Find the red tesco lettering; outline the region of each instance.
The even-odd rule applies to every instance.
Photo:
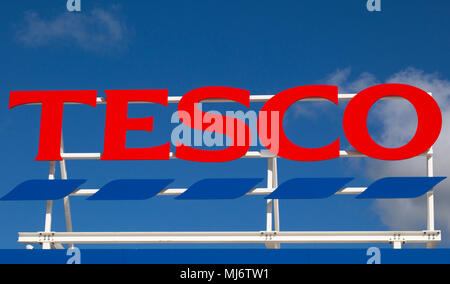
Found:
[[[381,84],[361,91],[350,101],[344,113],[343,124],[345,135],[349,142],[356,150],[369,157],[381,160],[401,160],[415,157],[427,151],[438,140],[442,127],[442,114],[436,101],[426,92],[413,86],[402,84]],[[186,116],[194,117],[195,112],[199,112],[202,119],[208,116],[208,121],[220,121],[224,123],[223,127],[217,132],[230,138],[232,142],[227,148],[220,150],[201,150],[180,143],[176,148],[176,157],[183,160],[202,162],[228,162],[242,157],[250,149],[251,133],[247,124],[241,120],[217,114],[205,113],[198,109],[198,104],[205,100],[218,99],[236,102],[248,108],[250,103],[250,92],[242,89],[227,87],[205,87],[190,91],[179,100],[178,111],[181,122],[190,128],[204,131],[208,130],[208,123],[198,125]],[[292,88],[279,93],[266,102],[258,115],[258,134],[261,141],[267,149],[282,158],[298,161],[319,161],[338,158],[340,154],[340,141],[339,137],[328,145],[320,148],[306,148],[295,144],[286,137],[283,128],[283,116],[293,103],[307,98],[321,98],[338,104],[338,87],[326,85],[312,85]],[[154,117],[131,119],[127,117],[129,102],[148,102],[168,106],[168,90],[106,90],[107,104],[104,149],[101,160],[168,160],[170,156],[170,143],[148,148],[126,148],[126,132],[134,130],[153,132]],[[38,155],[36,161],[62,161],[60,150],[64,103],[78,103],[97,107],[97,91],[11,91],[9,108],[30,104],[42,104]],[[399,148],[387,148],[378,144],[371,138],[367,126],[367,119],[371,108],[379,100],[388,96],[396,96],[407,100],[413,105],[418,117],[417,131],[409,143]],[[239,136],[238,130],[245,130],[245,138],[243,143],[237,143]],[[275,144],[271,136],[275,134],[279,138]],[[224,122],[231,123],[233,127],[227,127]],[[270,113],[279,113],[275,119]]]

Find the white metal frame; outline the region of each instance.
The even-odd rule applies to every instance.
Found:
[[[435,248],[437,243],[441,241],[441,231],[435,229],[434,202],[434,194],[433,190],[427,193],[427,230],[423,231],[361,231],[347,232],[343,231],[325,232],[292,232],[280,231],[279,200],[267,200],[266,219],[266,231],[254,232],[108,232],[104,233],[96,232],[73,232],[70,205],[70,196],[64,197],[64,204],[66,227],[66,232],[52,232],[53,201],[47,201],[46,205],[45,224],[43,232],[27,233],[19,233],[18,243],[29,244],[41,244],[43,249],[62,249],[64,243],[73,248],[74,244],[99,244],[184,243],[261,243],[270,249],[279,249],[281,243],[391,243],[394,249],[400,249],[404,243],[424,243],[429,248]],[[268,163],[267,178],[267,188],[255,188],[247,195],[267,195],[273,192],[278,186],[278,176],[277,157],[269,151],[251,151],[241,158],[258,158],[267,159]],[[66,160],[99,160],[102,153],[65,153],[63,139],[61,143],[61,155],[63,160],[59,162],[61,179],[67,179]],[[433,177],[433,149],[421,155],[426,157],[428,177]],[[351,187],[340,190],[337,194],[346,195],[359,194],[365,191],[367,187]],[[179,195],[184,192],[187,188],[173,188],[162,191],[159,195],[166,196]],[[96,193],[99,189],[80,189],[71,194],[71,196],[90,196]],[[367,157],[357,151],[340,150],[340,157]],[[265,102],[272,98],[272,95],[256,95],[250,97],[250,102]],[[51,161],[49,168],[49,180],[55,179],[56,162]],[[339,100],[346,101],[350,100],[357,94],[339,94]],[[182,97],[169,97],[169,103],[178,103]],[[97,98],[97,104],[106,104],[106,98]],[[226,100],[213,99],[202,102],[226,102]],[[311,98],[304,101],[321,101],[321,98]],[[170,159],[176,159],[175,154],[171,152]],[[398,99],[398,97],[386,97],[383,99]]]

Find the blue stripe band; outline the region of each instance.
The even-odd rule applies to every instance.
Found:
[[[43,200],[58,200],[63,198],[69,195],[75,191],[81,185],[87,181],[85,180],[32,180],[26,181],[16,186],[13,190],[3,197],[0,200],[5,201],[20,201]]]
[[[200,181],[196,183],[190,187],[182,194],[176,198],[180,200],[197,199],[234,199],[242,196],[246,194],[251,190],[259,183],[264,179],[258,178],[238,178],[236,179],[205,179]]]
[[[416,198],[425,194],[446,178],[444,177],[391,177],[378,180],[373,183],[361,194],[355,198],[359,199],[389,199]],[[354,178],[295,178],[287,181],[280,185],[276,190],[266,197],[266,199],[321,199],[331,197]],[[238,178],[234,179],[205,179],[197,182],[176,198],[180,200],[234,199],[244,196],[258,185],[263,179],[259,178]],[[108,183],[87,200],[144,200],[154,197],[175,180],[171,179],[145,179],[143,180],[118,180]],[[68,196],[79,188],[86,180],[30,180],[18,185],[0,200],[6,201],[57,200]]]
[[[144,180],[119,180],[113,181],[107,184],[100,189],[97,193],[92,196],[87,199],[89,200],[145,200],[153,197],[163,190],[171,183],[175,180],[171,179],[146,179]]]
[[[389,177],[378,180],[369,186],[363,193],[356,197],[358,199],[391,199],[414,198],[420,197],[429,191],[446,178],[444,177]]]
[[[266,199],[320,199],[327,198],[334,195],[337,192],[354,178],[295,178],[287,181],[280,185],[276,190],[266,197]]]

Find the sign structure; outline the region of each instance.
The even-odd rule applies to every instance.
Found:
[[[430,94],[412,86],[397,84],[385,84],[372,87],[355,94],[339,94],[336,86],[306,86],[289,89],[276,95],[250,95],[249,91],[225,87],[210,87],[193,90],[182,97],[168,97],[168,90],[135,90],[105,91],[108,98],[98,97],[95,91],[10,92],[10,108],[28,104],[42,104],[39,150],[36,160],[49,161],[49,171],[48,180],[30,180],[19,185],[0,200],[46,200],[45,225],[43,232],[19,233],[19,244],[39,244],[45,249],[71,248],[78,244],[211,243],[260,243],[271,249],[279,249],[282,243],[389,243],[397,250],[407,243],[421,243],[432,249],[441,239],[441,231],[435,229],[434,202],[434,188],[445,177],[434,177],[433,164],[433,145],[439,136],[442,126],[442,117],[439,107]],[[143,200],[158,196],[174,196],[178,199],[234,199],[246,195],[262,195],[267,197],[266,226],[259,231],[247,232],[72,232],[70,198],[86,196],[90,200]],[[329,197],[335,194],[344,195],[355,195],[359,199],[410,198],[426,195],[427,211],[427,229],[423,231],[336,231],[304,232],[282,231],[280,226],[279,199],[316,199]],[[139,130],[152,131],[153,118],[127,119],[127,103],[158,103],[166,106],[170,103],[177,103],[180,120],[189,127],[207,131],[207,127],[195,124],[195,120],[186,119],[189,114],[195,117],[197,103],[220,103],[229,101],[238,102],[248,107],[250,103],[261,102],[265,103],[258,117],[258,135],[268,150],[249,151],[248,127],[241,120],[232,120],[233,125],[243,126],[244,135],[235,128],[224,127],[220,132],[233,139],[232,145],[224,150],[198,150],[186,145],[177,145],[175,153],[170,152],[170,144],[149,148],[130,149],[125,147],[127,130]],[[261,159],[267,161],[267,185],[258,188],[263,179],[205,179],[185,188],[169,188],[172,179],[115,180],[98,189],[80,189],[85,180],[68,179],[66,160],[166,160],[177,159],[202,162],[225,162],[237,159]],[[289,180],[279,185],[277,160],[281,158],[309,162],[340,158],[358,158],[369,157],[382,160],[392,161],[408,159],[418,156],[423,156],[427,171],[423,177],[391,177],[378,180],[366,187],[345,187],[353,178],[298,178]],[[283,115],[292,104],[299,100],[316,101],[349,102],[344,115],[344,130],[347,138],[355,150],[340,150],[339,139],[322,148],[304,148],[289,141],[282,129]],[[371,139],[367,127],[367,116],[374,103],[381,99],[394,100],[399,98],[408,100],[415,108],[418,118],[418,128],[414,137],[407,145],[397,148],[384,148]],[[64,105],[76,103],[94,105],[107,104],[104,153],[70,153],[65,151],[62,135],[62,117]],[[52,231],[53,201],[64,200],[66,232],[56,232]],[[60,169],[60,179],[55,178],[57,163]],[[209,114],[199,112],[202,119]],[[244,136],[242,144],[236,143]],[[274,112],[279,116],[274,119]]]

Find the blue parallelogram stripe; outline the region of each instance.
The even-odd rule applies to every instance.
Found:
[[[295,178],[287,181],[280,185],[276,190],[266,197],[266,199],[321,199],[331,197],[354,178]]]
[[[368,189],[356,197],[358,199],[390,199],[413,198],[419,197],[425,194],[446,178],[447,177],[389,177],[378,180],[369,186]]]
[[[77,180],[30,180],[22,183],[15,187],[13,190],[3,197],[0,200],[5,201],[26,201],[37,200],[35,201],[44,200],[58,200],[63,198],[69,195],[77,189],[77,188],[87,181],[85,180]]]
[[[144,179],[140,180],[119,180],[113,181],[107,184],[100,189],[97,193],[92,196],[87,199],[89,200],[97,200],[95,201],[104,200],[146,200],[155,196],[167,187],[171,183],[175,180],[172,179]]]
[[[237,178],[233,179],[205,179],[198,182],[193,185],[186,190],[183,194],[179,195],[176,199],[181,200],[186,200],[213,199],[233,199],[241,197],[253,189],[256,185],[260,183],[263,179],[259,178]]]
[[[369,186],[366,191],[356,197],[358,199],[386,199],[417,198],[428,192],[445,179],[445,177],[391,177],[378,180]],[[321,199],[331,197],[354,178],[295,178],[287,181],[280,185],[276,190],[266,197],[266,199]],[[204,179],[194,184],[175,199],[184,200],[233,199],[243,196],[256,187],[263,179],[259,178],[234,178],[230,179]],[[144,200],[154,197],[175,180],[171,179],[144,179],[142,180],[118,180],[108,183],[87,200]],[[80,187],[86,180],[31,180],[20,184],[0,200],[7,201],[58,200],[68,196]]]

